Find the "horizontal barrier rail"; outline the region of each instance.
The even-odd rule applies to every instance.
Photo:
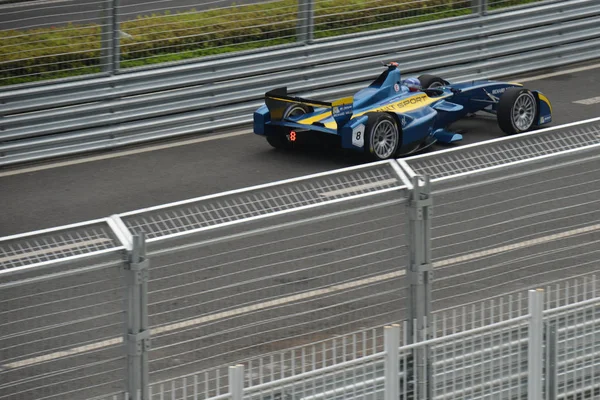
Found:
[[[600,15],[600,4],[583,0],[539,2],[529,7],[503,10],[485,15],[472,15],[429,24],[410,25],[400,30],[333,40],[320,40],[305,46],[236,56],[79,81],[0,91],[0,130],[0,166],[64,155],[111,148],[189,134],[204,133],[248,124],[252,119],[252,112],[261,104],[264,93],[274,86],[288,86],[290,91],[326,98],[350,95],[376,76],[381,61],[399,61],[406,77],[425,72],[432,73],[457,81],[479,78],[492,78],[526,71],[596,58],[600,52],[600,27],[595,23]]]

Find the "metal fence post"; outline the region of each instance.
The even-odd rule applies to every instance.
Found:
[[[546,331],[546,367],[545,371],[546,395],[545,400],[556,400],[557,392],[557,328],[555,323],[549,322]]]
[[[399,324],[392,324],[394,325],[384,327],[384,346],[385,354],[384,369],[385,373],[384,390],[384,400],[399,400],[399,390],[400,386],[399,381],[399,357],[400,335],[400,328]]]
[[[244,366],[240,364],[229,367],[229,385],[231,396],[231,400],[243,400],[244,378]]]
[[[127,348],[127,390],[131,397],[136,393],[141,393],[141,400],[149,400],[149,389],[148,352],[150,348],[150,331],[148,327],[148,294],[149,262],[146,256],[145,235],[133,235],[133,249],[129,252],[125,272],[126,288],[127,294],[126,299],[127,303],[126,312],[127,330],[124,342]]]
[[[113,51],[113,42],[112,38],[113,30],[113,0],[105,0],[101,2],[102,11],[101,34],[101,58],[100,60],[102,72],[111,73],[113,72],[113,62],[114,58]]]
[[[481,16],[483,16],[487,15],[488,1],[489,0],[472,0],[472,12],[473,14],[477,14]]]
[[[113,68],[112,73],[115,74],[119,71],[120,67],[120,26],[119,15],[118,11],[120,4],[120,0],[112,0],[113,4],[113,18],[112,35],[113,57],[112,64]]]
[[[528,338],[528,400],[542,400],[542,388],[543,346],[543,336],[544,330],[543,317],[544,291],[540,289],[529,291],[529,296],[528,303],[530,318],[529,317]]]
[[[431,258],[431,232],[432,200],[429,176],[414,176],[413,181],[413,188],[409,193],[409,199],[407,203],[409,220],[409,264],[407,271],[408,296],[407,296],[409,332],[409,343],[416,343],[419,339],[426,340],[430,337],[429,328],[429,318],[431,311],[431,288],[433,277]],[[413,362],[417,364],[413,371],[416,375],[419,395],[420,399],[430,398],[431,392],[429,375],[431,371],[430,367],[429,346],[420,346],[413,351]]]
[[[314,38],[314,0],[298,0],[298,12],[297,35],[297,42],[311,43]]]
[[[101,42],[101,62],[102,72],[113,74],[118,73],[120,58],[120,52],[119,45],[120,41],[119,36],[118,7],[118,0],[104,0],[102,3],[102,19]]]

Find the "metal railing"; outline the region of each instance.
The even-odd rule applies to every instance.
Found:
[[[511,292],[516,283],[530,286],[596,271],[599,260],[596,233],[600,228],[599,186],[589,184],[599,181],[600,118],[539,131],[545,139],[543,149],[533,134],[524,134],[436,153],[342,169],[154,207],[74,225],[0,238],[0,313],[7,316],[0,325],[0,397],[10,400],[17,398],[73,399],[117,392],[125,385],[129,393],[140,392],[144,400],[150,396],[150,388],[182,375],[210,383],[196,386],[212,397],[228,392],[220,388],[226,373],[212,368],[254,358],[253,377],[265,384],[297,370],[297,353],[273,353],[278,349],[296,348],[339,334],[341,340],[323,342],[326,350],[313,359],[329,369],[348,349],[345,341],[361,328],[408,320],[407,344],[419,339],[448,329],[432,312],[463,304]],[[481,305],[478,322],[468,319],[451,327],[459,331],[523,315],[522,301],[510,302],[497,308]],[[367,355],[381,353],[381,330],[353,335],[352,344],[368,343]],[[559,371],[564,386],[573,385],[572,376]],[[282,360],[263,358],[263,353],[286,354]],[[433,175],[429,186],[422,181],[422,171]],[[416,353],[411,358],[430,358],[431,354]],[[493,341],[502,337],[497,331],[488,337]],[[570,298],[568,289],[555,299]],[[588,283],[574,289],[589,292]],[[208,374],[188,375],[204,369]],[[429,213],[433,197],[435,214]],[[338,389],[324,383],[326,391]]]
[[[433,334],[411,344],[408,339],[408,324],[387,326],[381,330],[383,340],[376,347],[367,339],[347,341],[339,348],[339,354],[326,364],[323,360],[337,348],[331,343],[321,349],[319,345],[296,350],[296,356],[280,368],[284,373],[263,381],[263,375],[253,373],[251,361],[240,362],[223,375],[224,387],[211,385],[208,372],[152,385],[149,395],[151,399],[167,398],[188,399],[241,399],[285,397],[291,399],[349,399],[368,398],[401,399],[451,399],[467,397],[473,399],[493,398],[498,399],[559,399],[576,395],[592,398],[600,389],[597,372],[600,367],[600,299],[595,287],[583,298],[569,297],[561,306],[553,305],[552,298],[562,296],[569,285],[568,280],[561,290],[530,290],[522,312],[509,311],[505,317],[475,323],[479,316],[477,312],[464,309],[458,318],[456,312],[446,315],[434,314],[431,325]],[[431,353],[420,365],[415,356],[419,349]],[[457,330],[456,322],[460,318],[474,321]],[[354,338],[367,338],[364,331],[352,334]],[[510,297],[500,299],[506,301],[506,310],[510,308]],[[591,282],[597,282],[592,275]]]
[[[535,2],[527,7],[503,9],[430,23],[411,24],[403,28],[348,36],[334,40],[320,39],[302,46],[199,60],[189,63],[63,83],[39,84],[29,87],[0,89],[0,138],[0,166],[58,156],[111,148],[189,134],[204,133],[248,124],[252,118],[252,112],[262,103],[265,91],[272,87],[287,85],[291,92],[328,99],[351,94],[363,87],[378,74],[381,61],[399,61],[406,77],[426,72],[437,74],[456,82],[474,78],[493,78],[554,66],[558,66],[600,57],[600,29],[596,21],[600,15],[600,4],[584,0]]]

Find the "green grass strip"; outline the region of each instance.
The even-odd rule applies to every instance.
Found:
[[[163,13],[138,16],[135,20],[121,22],[120,28],[125,34],[121,39],[121,68],[138,67],[157,63],[174,62],[188,59],[297,42],[297,29],[298,5],[297,0],[280,0],[269,3],[248,5],[198,12],[193,9],[179,14]],[[101,72],[101,44],[102,31],[99,25],[79,25],[69,24],[65,26],[25,30],[12,30],[0,31],[0,86]],[[463,15],[471,14],[471,0],[460,1],[452,0],[318,0],[315,7],[314,30],[315,39],[393,27]],[[528,3],[540,0],[510,0],[492,4],[496,8]]]

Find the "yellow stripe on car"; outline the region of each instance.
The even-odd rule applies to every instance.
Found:
[[[434,97],[433,98],[424,93],[420,93],[407,98],[404,98],[396,102],[373,108],[367,110],[353,115],[353,118],[359,117],[370,112],[409,112],[426,106],[436,102],[444,98],[452,96],[452,94],[448,94],[444,96]],[[321,120],[326,119],[332,116],[332,111],[328,110],[320,114],[299,120],[297,123],[309,125]],[[335,121],[332,121],[325,124],[325,127],[331,129],[337,129],[337,125]],[[348,104],[348,99],[341,99],[332,103],[333,105]]]
[[[444,98],[452,96],[452,94],[448,94],[444,96],[434,97],[432,98],[425,94],[417,94],[417,95],[406,98],[396,102],[379,107],[374,108],[354,115],[355,118],[369,112],[385,112],[389,111],[398,112],[409,112],[428,105],[438,101]]]
[[[551,114],[552,112],[552,106],[548,98],[544,95],[538,92],[539,99],[543,101],[548,104],[548,105],[550,109]]]
[[[322,104],[317,104],[309,102],[301,101],[290,99],[282,98],[274,96],[268,96],[268,98],[279,101],[297,104],[301,104],[319,108],[321,108],[326,107]]]
[[[331,110],[329,110],[322,113],[303,119],[302,119],[297,122],[301,124],[305,124],[309,125],[320,120],[328,118],[332,116],[332,114]]]

